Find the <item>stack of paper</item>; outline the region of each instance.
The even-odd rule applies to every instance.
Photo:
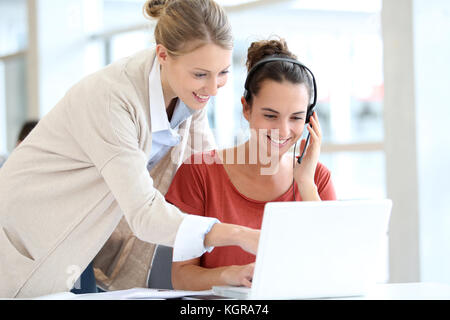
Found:
[[[212,290],[200,291],[193,291],[175,290],[161,289],[139,288],[133,288],[133,289],[113,291],[99,293],[83,294],[67,297],[70,299],[93,300],[110,300],[133,299],[169,299],[182,298],[188,296],[213,295]]]

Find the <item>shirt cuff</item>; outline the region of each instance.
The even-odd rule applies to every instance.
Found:
[[[206,252],[211,252],[214,247],[204,248],[204,237],[210,231],[214,224],[220,223],[219,219],[187,214],[180,225],[176,236],[173,248],[173,262],[188,260],[199,257]]]

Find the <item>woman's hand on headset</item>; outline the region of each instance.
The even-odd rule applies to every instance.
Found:
[[[322,136],[322,133],[317,114],[315,111],[310,118],[309,126],[307,126],[310,136],[309,143],[306,147],[306,150],[303,158],[300,164],[295,160],[294,175],[294,179],[298,186],[301,198],[305,201],[309,201],[320,200],[314,180],[315,173],[320,153],[320,149]],[[305,148],[306,139],[302,139],[300,146],[300,156]]]

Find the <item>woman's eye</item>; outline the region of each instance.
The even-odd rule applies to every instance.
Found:
[[[294,117],[291,119],[296,120],[303,120],[303,118],[299,117]]]
[[[273,115],[272,115],[265,115],[263,116],[269,119],[272,119],[277,117]]]
[[[194,73],[195,77],[200,78],[204,77],[207,75],[204,73],[195,73],[195,75]]]
[[[219,74],[224,75],[229,73],[229,70],[225,70],[223,71]]]

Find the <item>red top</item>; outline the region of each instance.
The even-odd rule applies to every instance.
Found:
[[[266,202],[250,199],[239,192],[232,183],[228,175],[214,150],[203,154],[203,161],[193,161],[195,154],[191,159],[191,164],[183,163],[178,170],[166,195],[166,200],[179,208],[182,212],[217,218],[222,222],[241,225],[256,229],[261,229],[264,207]],[[217,247],[210,253],[205,253],[201,258],[201,267],[210,268],[232,265],[244,265],[255,261],[255,255],[248,253],[236,246]],[[336,197],[329,170],[322,164],[318,163],[314,178],[320,198],[324,200],[335,200]],[[272,201],[292,201],[293,191],[291,186],[287,192]],[[297,185],[296,187],[296,201],[301,201]]]

